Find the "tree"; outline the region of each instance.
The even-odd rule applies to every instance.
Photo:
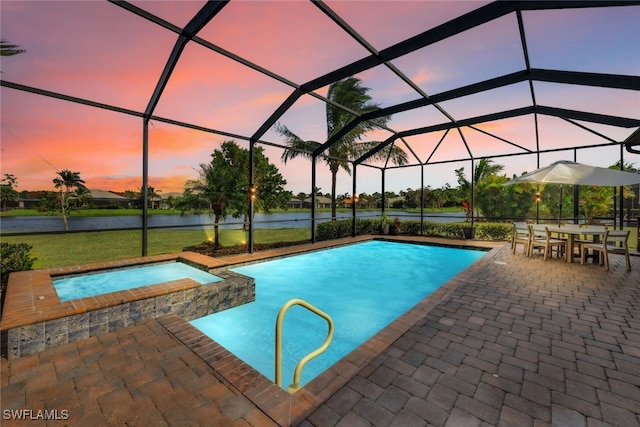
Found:
[[[504,165],[493,164],[493,160],[482,158],[477,163],[474,170],[474,186],[489,176],[496,174],[504,169]],[[456,169],[455,172],[459,186],[462,190],[467,192],[470,196],[471,190],[471,182],[467,180],[464,174],[464,167]]]
[[[502,219],[507,218],[515,220],[524,220],[535,205],[536,184],[503,185],[510,180],[506,175],[491,174],[487,176],[477,184],[476,206],[485,218],[493,219],[495,218]]]
[[[142,200],[141,193],[140,191],[130,190],[125,190],[121,195],[131,200],[131,205],[136,208],[142,208]]]
[[[155,205],[154,201],[160,198],[160,194],[163,190],[155,190],[155,188],[148,185],[147,190],[147,198],[149,206],[148,207],[153,210]],[[143,191],[141,187],[139,193],[137,193],[140,201],[140,205],[142,206],[143,202]]]
[[[54,212],[58,210],[58,197],[57,192],[53,191],[45,191],[39,196],[40,202],[38,207],[38,211],[43,212]]]
[[[53,181],[55,188],[59,189],[58,196],[58,205],[61,209],[65,230],[68,231],[67,213],[70,206],[70,201],[76,197],[80,191],[80,194],[88,190],[84,187],[85,181],[80,178],[80,172],[73,172],[67,169],[57,172],[58,177],[53,179]]]
[[[476,163],[474,171],[473,182],[473,187],[476,188],[479,183],[488,177],[496,174],[504,169],[504,165],[493,164],[493,160],[482,158]],[[460,193],[460,197],[462,198],[461,202],[465,202],[469,211],[473,212],[474,207],[471,206],[472,194],[472,183],[464,176],[464,167],[454,170],[457,177],[458,185],[458,189]]]
[[[173,208],[176,202],[176,199],[174,195],[168,195],[164,201],[164,202],[169,208]]]
[[[432,194],[431,187],[427,186],[422,189],[418,189],[414,190],[409,188],[404,194],[404,203],[407,208],[417,208],[426,206],[431,198],[431,192]]]
[[[182,195],[175,200],[174,208],[180,210],[182,215],[188,210],[192,210],[198,213],[209,209],[210,205],[207,200],[203,199],[199,194],[194,191],[194,189],[197,185],[198,181],[188,181],[185,186],[185,189]]]
[[[19,198],[19,194],[15,188],[17,185],[17,178],[13,174],[9,174],[5,173],[3,178],[0,181],[0,197],[2,205],[2,210],[5,211],[7,210],[7,202],[17,202]]]
[[[261,147],[254,147],[254,184],[256,188],[256,194],[255,203],[256,209],[265,213],[269,213],[274,208],[286,207],[287,201],[291,199],[292,195],[291,191],[286,191],[284,187],[287,183],[276,166],[269,162],[268,158],[264,154],[264,149]],[[249,151],[244,149],[248,165],[249,155]],[[248,201],[247,204],[246,214],[248,217]],[[248,177],[248,166],[246,171]]]
[[[607,186],[580,186],[580,195],[579,200],[580,212],[587,220],[595,218],[599,218],[608,217],[613,210],[614,202],[614,191],[613,187]],[[632,186],[623,186],[623,196],[625,199],[635,197]],[[636,171],[633,164],[628,162],[624,164],[624,170],[629,171]],[[618,161],[608,168],[621,171],[620,161]]]
[[[332,102],[326,103],[326,115],[327,137],[329,139],[355,118],[352,113],[338,107],[334,103],[360,114],[380,110],[379,104],[373,103],[368,93],[369,89],[361,85],[361,80],[352,76],[333,83],[329,87],[327,98]],[[384,116],[373,120],[361,122],[322,153],[321,157],[329,167],[332,181],[331,185],[332,219],[336,220],[336,190],[337,174],[340,169],[351,172],[348,159],[361,156],[377,146],[381,142],[373,141],[360,141],[369,131],[383,127],[389,122],[392,116]],[[318,141],[304,140],[283,125],[277,124],[275,128],[284,138],[288,148],[283,152],[282,159],[285,163],[289,160],[300,156],[311,158],[311,153],[321,145]],[[371,160],[384,160],[388,158],[394,164],[402,165],[407,163],[407,154],[399,147],[392,145],[372,156]]]
[[[213,151],[211,163],[200,165],[200,179],[187,183],[183,196],[183,200],[188,200],[194,204],[198,204],[202,200],[206,200],[215,217],[214,234],[214,245],[219,247],[219,230],[218,223],[230,215],[237,217],[249,215],[249,151],[240,147],[233,141],[225,141],[219,149]],[[286,182],[278,171],[276,167],[270,163],[263,153],[263,147],[254,147],[254,165],[255,205],[257,209],[268,213],[272,208],[284,206],[291,197],[291,193],[283,189]]]
[[[219,222],[226,218],[229,211],[229,207],[238,204],[242,198],[246,198],[246,188],[247,182],[246,177],[242,173],[242,168],[237,165],[234,160],[225,149],[225,143],[223,143],[221,150],[215,150],[212,156],[212,162],[200,164],[200,176],[198,180],[191,182],[191,187],[186,188],[185,192],[190,192],[207,201],[214,215],[215,220],[214,229],[214,246],[219,247]]]

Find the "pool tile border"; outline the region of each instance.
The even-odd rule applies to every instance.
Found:
[[[462,283],[473,282],[475,271],[493,260],[501,246],[480,247],[470,243],[469,248],[480,249],[489,249],[487,254],[472,264],[364,343],[292,395],[282,389],[186,321],[176,316],[167,316],[157,319],[165,328],[211,366],[223,382],[239,391],[255,404],[259,409],[281,426],[295,425],[312,413],[316,408],[339,390],[365,366],[405,333],[417,322],[456,290]],[[404,241],[423,244],[438,244],[438,242],[412,239],[394,239],[384,238],[389,241]],[[468,245],[454,245],[450,241],[443,244],[447,246],[464,247]]]

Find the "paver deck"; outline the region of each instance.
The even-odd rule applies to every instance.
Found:
[[[268,426],[298,424],[305,426],[492,426],[640,426],[640,257],[632,256],[632,271],[627,273],[621,256],[612,256],[611,272],[596,265],[568,264],[556,258],[543,262],[541,257],[527,258],[503,245],[450,281],[447,292],[423,303],[423,312],[391,327],[398,333],[388,346],[381,348],[378,356],[362,362],[335,392],[305,412],[289,418],[286,422],[264,407],[270,405],[233,384],[197,349],[204,341],[180,339],[180,318],[153,319],[118,331],[57,347],[32,356],[0,361],[2,425],[140,425]],[[48,416],[68,419],[55,421],[36,419]]]

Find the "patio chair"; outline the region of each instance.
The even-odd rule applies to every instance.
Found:
[[[512,251],[515,255],[517,248],[517,244],[522,244],[524,253],[527,256],[529,256],[530,240],[530,232],[526,222],[513,222],[512,238],[511,247],[512,247]]]
[[[566,248],[567,244],[566,240],[555,238],[553,238],[547,226],[533,225],[529,225],[529,227],[531,238],[529,248],[529,256],[532,256],[534,248],[538,247],[544,249],[544,256],[543,260],[546,261],[548,257],[552,255],[553,248],[555,247],[559,257],[562,254],[566,261],[567,252]]]
[[[585,244],[599,243],[599,238],[597,238],[592,235],[585,233],[585,235],[582,235],[578,238],[574,240],[575,246],[578,250],[578,256],[582,258],[582,250],[583,252],[582,245]],[[581,228],[588,231],[589,230],[604,231],[607,229],[607,226],[601,225],[593,225],[581,224],[580,227]],[[589,257],[588,251],[585,256]]]
[[[631,270],[628,246],[629,230],[606,230],[602,241],[598,243],[581,243],[581,264],[584,264],[586,250],[590,249],[594,251],[601,252],[602,256],[600,258],[599,264],[602,265],[604,261],[605,270],[609,270],[609,254],[621,254],[625,256],[627,271]]]

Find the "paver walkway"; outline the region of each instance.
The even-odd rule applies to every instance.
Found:
[[[211,368],[172,335],[155,319],[119,331],[50,349],[37,355],[23,357],[9,362],[2,360],[2,426],[45,425],[44,421],[33,419],[46,416],[41,411],[57,410],[58,421],[48,421],[46,425],[93,426],[224,426],[228,425],[247,426],[271,426],[276,424],[227,384],[222,383]],[[7,420],[14,414],[14,418],[22,416],[23,420]],[[22,413],[14,411],[27,409]]]
[[[472,266],[473,275],[467,275],[454,292],[440,303],[299,424],[306,426],[492,426],[640,426],[640,257],[632,257],[632,272],[626,272],[621,257],[614,257],[610,273],[595,265],[567,264],[556,258],[543,262],[540,256],[529,260],[520,253],[512,255],[507,244],[488,262]],[[276,424],[156,320],[151,320],[122,330],[54,348],[33,356],[0,361],[2,425],[141,426],[270,426]],[[29,418],[48,415],[69,419],[54,421],[8,419],[19,415]]]

